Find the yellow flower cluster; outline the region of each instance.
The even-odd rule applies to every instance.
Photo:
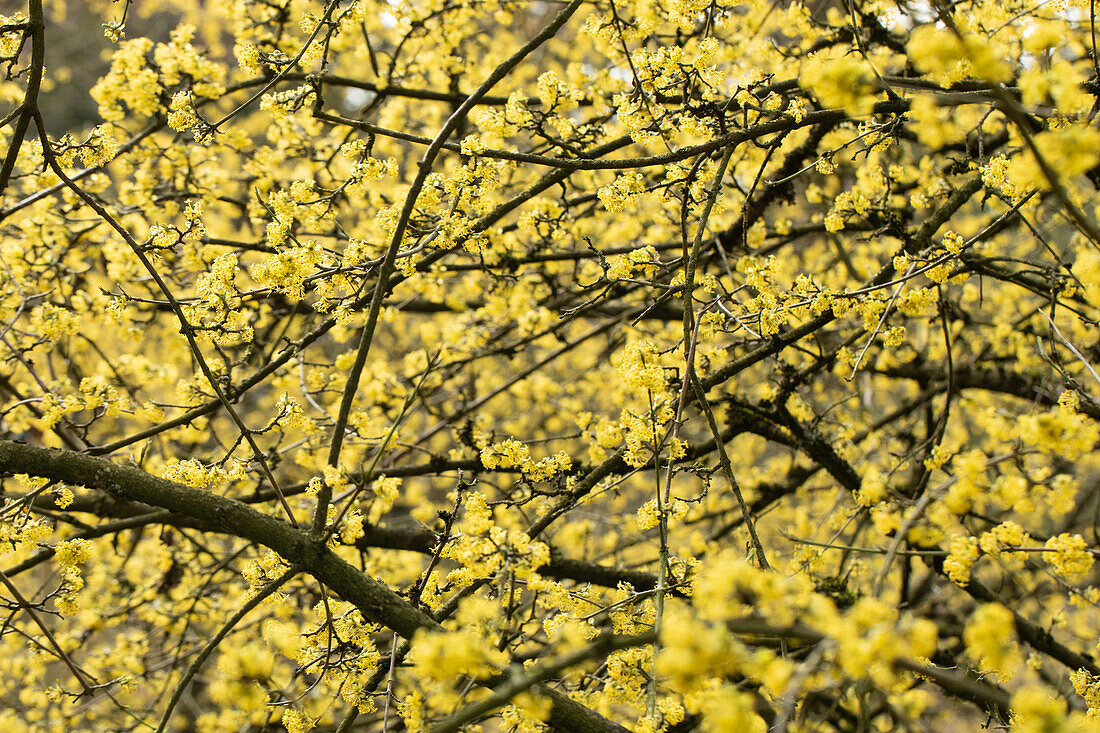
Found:
[[[621,280],[633,277],[636,270],[641,270],[644,275],[651,276],[660,260],[652,245],[636,249],[627,254],[613,255],[607,258],[607,269],[606,274],[609,280]]]
[[[929,311],[938,300],[938,294],[934,288],[928,287],[910,290],[897,300],[897,308],[904,316],[915,317],[928,315]]]
[[[854,498],[859,505],[870,507],[882,501],[887,495],[888,488],[885,476],[876,468],[870,467],[863,474],[860,487]]]
[[[288,567],[284,560],[276,553],[268,550],[257,559],[247,561],[242,568],[241,574],[248,584],[251,593],[255,593],[265,584],[279,577]]]
[[[536,570],[550,561],[549,547],[544,543],[531,540],[527,533],[520,529],[508,529],[494,523],[491,510],[484,495],[479,492],[470,492],[464,502],[464,515],[458,526],[459,534],[444,547],[441,556],[456,561],[460,567],[447,575],[447,582],[462,585],[468,585],[480,579],[493,577],[503,571],[512,572],[516,578],[524,579],[537,578]]]
[[[37,333],[50,341],[56,340],[79,333],[80,327],[80,316],[72,311],[60,306],[47,302],[35,308],[31,315],[31,324]]]
[[[1027,194],[1027,186],[1018,185],[1009,178],[1009,160],[1004,154],[993,157],[981,170],[981,177],[984,185],[988,188],[1001,191],[1015,202],[1019,201]]]
[[[304,285],[307,278],[316,273],[321,254],[320,249],[315,242],[309,241],[305,245],[291,247],[269,256],[251,268],[251,276],[260,284],[274,289],[285,294],[288,298],[294,301],[301,300],[305,295]]]
[[[637,510],[637,525],[639,530],[644,532],[658,525],[661,517],[658,509],[656,497],[646,502]],[[674,499],[666,509],[665,514],[668,520],[675,521],[681,519],[688,511],[687,503],[679,499]]]
[[[1085,578],[1092,568],[1094,561],[1094,557],[1085,539],[1079,534],[1061,533],[1050,538],[1045,544],[1045,548],[1050,551],[1043,556],[1056,571],[1070,581],[1077,581]]]
[[[464,676],[478,678],[494,673],[498,667],[506,663],[507,657],[501,652],[492,647],[478,631],[473,629],[460,629],[452,632],[418,633],[414,641],[413,662],[417,669],[426,679],[449,680]]]
[[[101,410],[107,417],[114,417],[129,409],[130,403],[128,396],[123,393],[102,374],[84,377],[79,384],[78,388],[83,410]]]
[[[247,712],[247,719],[257,725],[266,721],[268,716],[261,713],[265,702],[264,687],[270,684],[275,665],[275,658],[271,650],[256,641],[242,644],[229,645],[218,655],[217,674],[213,675],[209,687],[209,694],[212,702],[219,706],[232,706],[236,709]],[[211,712],[204,717],[216,717]]]
[[[645,192],[645,182],[640,174],[631,172],[618,175],[613,183],[599,189],[597,193],[599,199],[610,213],[620,213],[632,205],[639,195]]]
[[[44,396],[39,405],[41,412],[41,422],[48,427],[52,427],[68,416],[87,410],[113,417],[129,411],[130,403],[128,396],[111,383],[108,378],[101,374],[85,377],[75,389],[66,384],[64,388],[69,393],[59,397],[54,392]]]
[[[80,144],[71,144],[72,137],[68,134],[61,139],[67,145],[53,145],[59,163],[63,166],[72,167],[78,159],[86,167],[90,168],[101,166],[112,160],[117,154],[119,146],[118,140],[113,136],[106,125],[97,125],[91,131],[87,140]]]
[[[169,126],[176,131],[183,132],[189,129],[199,121],[194,108],[190,91],[182,90],[173,94],[169,107],[169,112],[167,120]]]
[[[450,688],[453,680],[463,677],[479,679],[495,674],[509,661],[507,655],[494,646],[491,639],[499,632],[496,627],[498,605],[489,599],[474,597],[463,600],[446,631],[418,631],[413,640],[413,648],[410,656],[412,664],[425,682],[439,682]],[[437,689],[432,702],[445,704],[457,702],[461,697],[452,690]]]
[[[288,733],[307,733],[315,728],[316,722],[304,714],[296,707],[288,706],[283,709],[281,720],[282,724]]]
[[[242,41],[238,41],[234,46],[233,51],[235,57],[242,70],[247,74],[254,76],[261,74],[260,57],[259,50],[254,43]]]
[[[264,94],[261,99],[260,108],[265,111],[269,112],[274,121],[278,123],[286,123],[290,121],[292,112],[296,112],[304,106],[311,102],[316,93],[310,85],[303,85],[298,87],[279,92],[271,92]]]
[[[6,29],[0,35],[0,59],[11,59],[21,47],[24,36],[24,28],[28,23],[27,17],[20,12],[9,16],[0,14],[0,25]]]
[[[1023,70],[1019,77],[1019,86],[1023,103],[1030,106],[1050,105],[1066,118],[1087,114],[1092,102],[1090,95],[1085,90],[1085,77],[1076,66],[1063,59],[1055,57],[1049,64],[1037,65]]]
[[[402,481],[401,477],[390,477],[382,476],[372,482],[371,487],[372,498],[367,519],[370,524],[377,524],[382,517],[392,508],[394,503],[400,495]]]
[[[6,517],[0,519],[0,554],[17,553],[36,548],[39,542],[50,535],[52,530],[48,524],[41,520],[36,519],[14,522]]]
[[[950,84],[970,76],[993,82],[1004,82],[1012,78],[1012,72],[1008,64],[997,57],[994,49],[988,39],[963,31],[962,39],[952,31],[937,25],[922,25],[914,30],[907,45],[908,56],[917,68],[928,73],[941,84]],[[960,28],[966,28],[967,23],[959,22]]]
[[[293,656],[302,672],[331,675],[345,703],[356,707],[363,713],[372,712],[375,708],[373,697],[364,687],[380,661],[382,655],[372,640],[379,630],[377,625],[366,621],[359,610],[346,601],[331,601],[317,604],[313,609],[315,625],[301,633],[302,641]],[[342,653],[337,657],[330,654],[331,645],[338,645]]]
[[[1100,132],[1090,125],[1082,124],[1071,124],[1060,129],[1040,132],[1034,136],[1034,143],[1041,157],[1062,180],[1069,180],[1090,170],[1100,161]],[[1024,155],[1015,156],[1009,163],[1006,177],[1012,181],[1018,181],[1029,190],[1049,190],[1051,186],[1034,155],[1029,152]]]
[[[1078,669],[1070,674],[1070,680],[1077,694],[1084,698],[1087,709],[1087,715],[1091,718],[1100,718],[1100,679],[1093,675],[1087,669]]]
[[[726,622],[757,621],[766,626],[781,628],[797,624],[803,629],[820,629],[827,638],[817,647],[830,673],[808,675],[802,684],[826,687],[839,673],[850,679],[868,679],[885,686],[897,684],[901,678],[893,665],[894,659],[926,657],[936,649],[936,626],[928,620],[905,617],[894,608],[872,597],[859,599],[847,609],[840,609],[832,599],[815,591],[805,575],[788,576],[759,570],[739,555],[727,551],[703,561],[693,584],[693,609],[675,602],[667,610],[657,671],[669,681],[669,686],[683,695],[686,708],[698,713],[723,678],[744,674],[760,685],[761,692],[777,700],[786,693],[798,666],[769,648],[751,648],[732,633]],[[759,725],[751,714],[745,719],[745,725]]]
[[[1012,551],[1016,548],[1030,546],[1033,541],[1029,534],[1017,523],[1013,521],[1006,521],[981,534],[979,538],[979,546],[983,553],[1002,560],[1010,568],[1017,569],[1022,568],[1026,553]]]
[[[944,570],[952,581],[960,585],[965,585],[969,583],[971,578],[971,570],[980,555],[978,538],[957,535],[950,540],[948,557],[944,560]]]
[[[1090,731],[1095,730],[1094,726],[1072,726],[1072,720],[1067,720],[1065,700],[1054,697],[1046,690],[1034,685],[1029,685],[1021,688],[1013,693],[1010,704],[1014,714],[1012,730],[1019,733],[1047,733],[1051,731],[1074,730]]]
[[[166,479],[198,488],[210,490],[217,487],[224,487],[232,482],[245,478],[246,472],[243,465],[238,461],[230,461],[228,470],[219,466],[205,466],[200,462],[194,459],[181,460],[177,459],[167,461],[161,471],[161,475]]]
[[[158,67],[161,82],[164,87],[173,87],[181,83],[185,77],[190,80],[192,91],[199,96],[213,98],[219,97],[225,93],[224,81],[226,70],[224,66],[207,58],[192,43],[196,30],[194,26],[182,24],[170,32],[170,39],[168,43],[157,44],[154,51],[154,60]]]
[[[652,413],[647,412],[641,415],[624,408],[620,422],[623,428],[627,450],[622,458],[629,466],[640,467],[646,464],[652,458],[665,426],[673,417],[674,413],[670,403],[663,399]],[[686,451],[686,443],[681,440],[668,442],[669,456],[675,459],[683,456]]]
[[[553,455],[536,461],[531,457],[529,447],[513,439],[509,439],[493,444],[488,444],[481,448],[480,457],[482,463],[487,469],[500,468],[519,468],[530,481],[546,481],[553,477],[570,469],[572,465],[572,461],[568,454],[560,451]]]
[[[1010,679],[1023,662],[1015,637],[1015,620],[1011,611],[999,603],[988,603],[978,607],[971,616],[964,629],[963,638],[969,653],[979,661],[982,671],[996,673],[1004,680]]]
[[[78,593],[84,586],[84,580],[82,574],[82,567],[91,557],[91,543],[83,539],[74,539],[58,543],[55,548],[55,556],[63,583],[61,591],[55,600],[55,604],[61,616],[73,616],[78,610]]]
[[[689,74],[696,73],[709,84],[716,87],[721,83],[721,77],[716,66],[713,62],[718,46],[714,38],[707,38],[699,42],[698,46],[690,50],[681,45],[663,46],[654,49],[638,48],[631,55],[632,66],[638,72],[638,80],[654,93],[662,93],[682,85],[688,78]]]
[[[584,97],[583,92],[576,90],[571,90],[558,76],[554,71],[545,71],[537,78],[537,93],[544,110],[549,111],[566,112],[575,108]]]
[[[112,56],[110,71],[93,86],[90,94],[99,106],[99,114],[107,121],[120,122],[125,116],[123,104],[135,113],[144,116],[153,116],[158,110],[161,85],[156,71],[148,66],[145,55],[153,49],[154,43],[145,37],[122,42]]]
[[[206,58],[191,42],[196,29],[187,25],[181,25],[172,32],[169,43],[157,44],[146,38],[123,41],[112,56],[110,71],[95,84],[91,91],[92,96],[99,106],[100,115],[107,121],[118,122],[125,118],[124,106],[136,115],[153,116],[161,109],[160,97],[161,91],[182,84],[185,75],[194,94],[206,97],[217,97],[224,93],[225,66]],[[183,98],[176,94],[173,99],[174,122],[182,126],[193,121],[193,116],[184,115]],[[152,51],[152,64],[147,57]]]
[[[826,54],[819,54],[806,60],[799,75],[799,85],[814,94],[825,107],[842,109],[854,117],[860,117],[870,113],[876,100],[875,78],[867,62],[854,53],[831,57]]]
[[[605,459],[609,450],[619,446],[623,440],[623,433],[622,426],[619,422],[604,416],[595,419],[591,412],[583,411],[578,414],[576,422],[585,437],[588,444],[588,452],[590,460],[597,461]]]
[[[827,231],[836,232],[843,230],[846,221],[856,217],[865,217],[873,208],[883,203],[888,190],[887,179],[882,166],[869,162],[856,170],[856,182],[850,189],[842,191],[835,196],[829,210],[822,221]]]
[[[248,314],[240,308],[240,292],[236,284],[236,278],[240,270],[236,254],[221,254],[212,262],[208,272],[200,273],[195,284],[196,299],[185,304],[184,311],[190,322],[210,330],[203,333],[212,334],[214,340],[221,345],[228,346],[251,342],[254,335]]]
[[[1059,406],[1049,411],[1024,415],[1020,417],[1017,423],[1021,442],[1029,447],[1059,455],[1071,460],[1093,449],[1100,437],[1100,431],[1094,421],[1068,407]]]
[[[659,394],[663,393],[666,388],[663,372],[655,345],[651,341],[643,340],[629,341],[621,355],[618,370],[621,377],[628,387],[639,391],[643,390]]]

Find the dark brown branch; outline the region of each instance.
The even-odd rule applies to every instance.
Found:
[[[29,18],[26,30],[30,33],[32,41],[31,62],[27,88],[13,131],[8,150],[0,170],[0,196],[6,190],[12,174],[28,129],[38,110],[38,100],[44,71],[45,51],[45,21],[42,0],[30,0],[28,4]]]

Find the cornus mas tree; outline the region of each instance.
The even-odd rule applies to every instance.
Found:
[[[1100,727],[1100,590],[1096,589],[1100,317],[1100,74],[1090,2],[716,2],[712,0],[329,0],[96,3],[110,47],[99,82],[77,90],[49,51],[68,4],[35,0],[0,21],[4,151],[0,168],[0,605],[0,723],[5,731],[536,730],[588,731],[1089,730]],[[66,132],[43,113],[54,95],[91,95],[100,123]]]

